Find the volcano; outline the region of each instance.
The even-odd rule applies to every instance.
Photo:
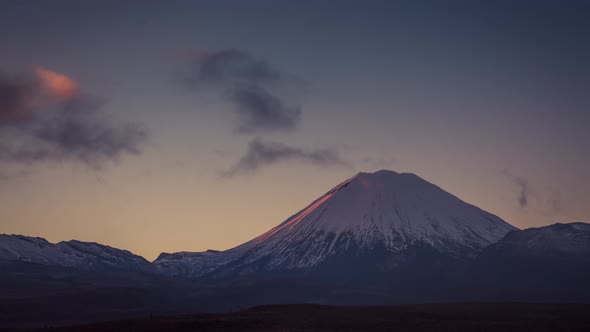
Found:
[[[384,170],[373,173],[359,173],[344,181],[280,224],[250,241],[226,251],[210,251],[199,253],[188,253],[162,254],[154,263],[160,272],[173,276],[222,278],[239,275],[271,274],[308,275],[316,273],[337,275],[366,274],[372,271],[384,272],[403,268],[416,263],[440,264],[443,259],[458,262],[470,260],[476,256],[486,247],[496,242],[516,228],[496,216],[465,202],[436,186],[413,174]]]

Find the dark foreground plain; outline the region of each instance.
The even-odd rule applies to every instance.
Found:
[[[5,329],[0,331],[11,331],[96,332],[133,331],[137,332],[176,331],[495,331],[590,331],[590,304],[533,304],[507,303],[471,304],[441,304],[356,307],[314,305],[275,305],[261,306],[233,313],[178,316],[156,316],[127,320],[62,327],[48,327],[33,329]]]

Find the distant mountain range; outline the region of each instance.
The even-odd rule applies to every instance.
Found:
[[[83,270],[96,271],[141,271],[148,272],[153,270],[152,264],[141,256],[135,255],[128,251],[114,248],[96,243],[76,241],[76,240],[60,242],[56,244],[51,243],[42,238],[24,236],[20,235],[10,235],[0,234],[0,260],[11,261],[17,261],[75,268]]]
[[[384,171],[360,173],[344,181],[280,224],[250,241],[226,251],[163,253],[152,263],[127,251],[93,243],[70,241],[53,244],[43,239],[16,235],[0,235],[0,294],[0,304],[34,299],[36,294],[47,300],[40,308],[54,301],[64,304],[77,298],[78,294],[101,298],[105,294],[125,294],[126,301],[116,303],[117,312],[206,310],[224,310],[230,307],[269,303],[304,303],[367,304],[472,301],[590,302],[590,224],[574,223],[519,230],[498,217],[467,203],[413,174]],[[105,307],[113,304],[103,298]]]

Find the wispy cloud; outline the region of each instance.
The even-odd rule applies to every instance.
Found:
[[[507,170],[503,170],[502,175],[517,189],[517,193],[514,198],[516,204],[522,209],[526,209],[547,215],[555,215],[559,213],[563,210],[563,202],[560,191],[555,188],[545,188],[539,185],[533,186],[527,177],[521,175],[517,175]]]
[[[125,154],[138,154],[147,135],[145,130],[134,124],[116,124],[109,120],[102,110],[102,104],[82,92],[77,82],[67,76],[42,68],[37,68],[34,76],[26,78],[15,78],[0,74],[0,161],[10,163],[33,163],[45,161],[68,161],[81,162],[89,166],[98,168],[108,161],[115,161]]]
[[[502,173],[510,182],[518,188],[519,193],[517,197],[517,203],[521,208],[525,208],[529,204],[530,188],[528,179],[527,179],[522,176],[515,175],[508,171],[509,170],[504,170]]]
[[[189,61],[190,66],[186,73],[186,82],[188,87],[196,89],[203,88],[211,89],[225,100],[233,104],[237,122],[234,128],[237,133],[256,133],[293,130],[298,124],[301,116],[301,106],[289,100],[284,88],[290,85],[290,79],[263,60],[237,49],[228,49],[215,52],[203,51],[189,51],[183,58]]]
[[[237,113],[240,120],[235,130],[240,133],[252,133],[260,131],[265,131],[282,130],[286,131],[294,129],[297,124],[300,117],[301,111],[298,106],[288,106],[284,105],[282,100],[257,84],[234,89],[228,93],[226,97],[236,105],[238,109]]]
[[[301,120],[302,107],[291,99],[293,90],[298,90],[298,84],[292,79],[264,60],[237,49],[228,49],[214,52],[199,50],[185,53],[182,58],[191,65],[186,72],[185,83],[190,88],[201,91],[212,91],[232,105],[236,118],[234,132],[241,134],[254,134],[261,135],[273,132],[287,132],[296,130]],[[306,149],[282,143],[270,142],[258,138],[250,141],[247,150],[236,163],[221,173],[221,177],[231,177],[256,172],[268,166],[288,161],[292,161],[320,166],[349,166],[340,157],[336,150],[325,148]]]
[[[341,159],[337,151],[330,149],[320,149],[306,150],[280,143],[270,142],[265,142],[258,139],[254,139],[249,143],[247,152],[231,167],[221,174],[225,177],[230,177],[238,175],[253,173],[267,166],[287,161],[296,161],[324,167],[335,166],[348,167],[348,163]]]

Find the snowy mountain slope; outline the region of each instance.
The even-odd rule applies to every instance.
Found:
[[[279,225],[254,239],[230,250],[205,257],[187,254],[175,260],[175,266],[167,272],[174,275],[182,264],[195,266],[182,271],[191,270],[193,278],[211,272],[223,275],[228,271],[247,273],[260,270],[285,270],[314,268],[333,257],[346,253],[358,256],[377,252],[381,255],[398,255],[415,246],[427,246],[440,253],[460,258],[472,258],[484,248],[500,239],[507,233],[515,228],[499,218],[463,201],[415,175],[382,170],[375,173],[360,173],[343,182]],[[153,263],[159,264],[159,259]]]
[[[44,239],[36,237],[30,237],[19,235],[12,235],[0,234],[0,259],[5,260],[16,260],[33,262],[50,265],[55,265],[59,264],[62,257],[55,248],[55,245],[50,243]]]
[[[151,271],[153,268],[149,262],[140,256],[135,255],[128,251],[114,248],[96,243],[76,241],[76,240],[60,242],[56,244],[51,243],[44,239],[19,235],[12,235],[0,234],[0,260],[7,261],[19,261],[58,266],[79,268],[85,270],[114,270],[137,271]]]
[[[586,257],[590,258],[590,224],[578,222],[565,224],[559,223],[537,228],[531,228],[519,231],[510,232],[502,240],[486,249],[481,255],[508,256],[543,257],[544,259],[564,257],[570,258],[581,257]]]

